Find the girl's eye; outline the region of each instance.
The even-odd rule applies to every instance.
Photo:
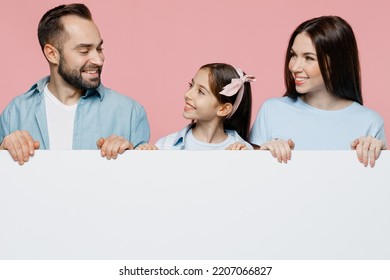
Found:
[[[189,88],[192,88],[193,86],[194,85],[190,82],[187,84],[189,84]]]
[[[310,61],[314,61],[314,58],[312,57],[306,57],[306,60]]]

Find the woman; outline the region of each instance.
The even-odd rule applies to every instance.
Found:
[[[250,134],[250,141],[257,149],[270,150],[273,156],[277,158],[279,162],[287,162],[291,157],[291,149],[310,150],[337,150],[356,149],[359,161],[367,166],[369,162],[372,168],[382,149],[386,149],[383,119],[375,112],[363,106],[363,101],[361,91],[361,82],[357,43],[352,28],[344,19],[336,16],[324,16],[306,21],[299,25],[291,36],[286,53],[285,66],[285,76],[286,92],[283,98],[276,98],[268,100],[264,103],[258,114]]]

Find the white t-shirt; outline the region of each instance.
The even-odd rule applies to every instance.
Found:
[[[201,141],[197,139],[193,136],[192,130],[191,128],[188,132],[186,139],[185,146],[185,150],[222,150],[235,143],[235,139],[232,135],[228,134],[227,135],[228,137],[223,142],[217,143],[209,143]]]
[[[167,136],[161,138],[157,141],[155,145],[161,150],[223,150],[232,144],[238,142],[244,144],[249,150],[253,150],[252,145],[244,140],[236,131],[232,130],[225,130],[225,133],[229,136],[226,140],[221,143],[213,144],[203,142],[198,140],[193,136],[192,131],[193,124],[190,124],[185,127],[179,131],[171,134]],[[192,143],[187,143],[190,141]]]
[[[47,84],[44,89],[46,112],[47,121],[50,147],[50,150],[71,150],[73,145],[73,134],[74,122],[77,106],[76,104],[69,106],[64,104],[55,97],[49,90]]]

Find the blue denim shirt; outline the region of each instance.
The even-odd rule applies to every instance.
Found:
[[[107,137],[114,134],[126,138],[135,146],[149,141],[150,133],[149,125],[144,108],[134,100],[105,87],[101,84],[97,89],[89,90],[79,100],[75,117],[73,137],[73,149],[78,150],[86,149],[84,150],[97,149],[96,142],[100,137]],[[0,117],[0,143],[2,143],[4,137],[17,130],[27,130],[35,140],[40,141],[40,149],[50,149],[49,139],[45,107],[45,100],[43,92],[45,86],[51,77],[46,77],[34,84],[29,91],[22,95],[15,98],[5,109]]]
[[[161,150],[184,150],[185,148],[185,142],[188,132],[192,129],[193,125],[194,124],[190,124],[185,127],[179,131],[169,135],[161,138],[157,141],[155,145]],[[253,150],[253,149],[252,145],[245,141],[236,131],[232,130],[225,130],[225,132],[229,135],[233,136],[236,142],[244,143],[249,150]]]

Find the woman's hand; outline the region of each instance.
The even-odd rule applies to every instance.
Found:
[[[291,159],[291,150],[293,150],[295,146],[295,143],[290,139],[286,141],[282,139],[275,138],[265,143],[260,146],[260,150],[270,150],[271,153],[274,158],[277,158],[278,162],[283,163],[281,162],[287,163],[287,161]]]
[[[370,162],[370,166],[373,167],[375,166],[375,162],[378,158],[380,154],[381,150],[385,150],[386,148],[384,141],[382,140],[377,139],[371,136],[363,136],[358,139],[354,140],[351,144],[351,148],[352,150],[356,150],[359,162],[360,161],[366,167]]]

